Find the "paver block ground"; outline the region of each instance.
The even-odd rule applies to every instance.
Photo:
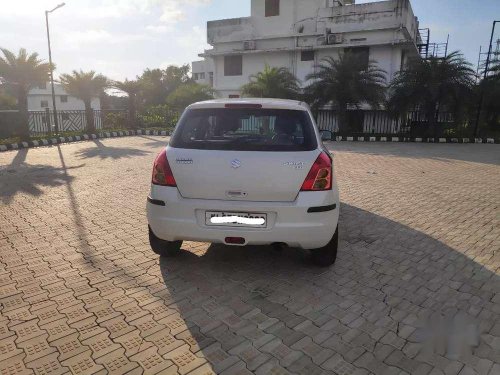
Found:
[[[149,249],[145,211],[153,159],[169,139],[162,137],[141,136],[100,140],[0,153],[0,374],[157,374],[250,374],[372,374],[500,374],[500,149],[499,145],[371,143],[326,143],[333,154],[341,197],[340,244],[336,266],[324,270],[313,266],[306,251],[291,248],[278,253],[267,247],[235,247],[185,242],[178,258],[160,259]]]

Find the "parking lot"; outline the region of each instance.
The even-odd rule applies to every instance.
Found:
[[[339,256],[334,268],[322,269],[312,265],[306,252],[296,249],[275,250],[268,247],[232,247],[185,242],[180,257],[160,260],[149,248],[145,210],[153,159],[166,141],[165,137],[139,136],[0,153],[0,375],[33,374],[199,374],[322,374],[500,374],[500,149],[499,145],[372,143],[328,143],[334,159],[342,199]]]

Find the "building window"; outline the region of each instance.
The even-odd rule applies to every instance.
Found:
[[[210,86],[214,87],[213,86],[214,82],[214,74],[213,72],[209,72],[209,82]]]
[[[280,12],[280,0],[265,0],[265,17],[268,17],[279,16]]]
[[[62,120],[64,121],[68,121],[69,119],[69,114],[65,113],[62,113],[61,116],[62,116]]]
[[[235,56],[225,56],[224,59],[224,75],[227,76],[241,76],[242,74],[242,57],[241,55],[237,55]]]
[[[302,51],[301,54],[301,61],[314,61],[315,59],[315,53],[313,50],[310,50],[306,51]]]
[[[230,93],[229,98],[235,99],[240,98],[240,95],[235,94],[231,94]]]
[[[49,107],[48,102],[48,100],[42,100],[41,102],[41,106],[42,108],[46,108]]]
[[[360,60],[361,65],[362,69],[367,69],[369,64],[369,47],[354,47],[352,48],[345,48],[344,51],[345,54],[349,54]]]
[[[68,97],[67,95],[63,95],[60,97],[61,103],[67,103],[68,101]]]
[[[43,84],[39,84],[38,87],[39,89],[44,90],[46,89],[46,83],[41,83]]]

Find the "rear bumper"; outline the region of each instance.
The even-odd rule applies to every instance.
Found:
[[[147,215],[149,224],[154,234],[161,239],[171,241],[185,240],[216,243],[225,243],[225,237],[243,237],[246,245],[266,245],[278,242],[285,243],[290,246],[311,249],[323,247],[331,240],[337,226],[339,215],[339,199],[337,189],[326,192],[300,192],[295,202],[256,202],[192,199],[186,199],[181,196],[176,188],[152,186],[150,197],[147,204]],[[268,221],[267,228],[238,228],[205,226],[205,211],[218,211],[267,213]],[[320,212],[307,212],[312,208],[320,207],[324,210],[312,210]]]

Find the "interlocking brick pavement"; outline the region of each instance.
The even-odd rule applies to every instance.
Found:
[[[496,145],[347,143],[327,145],[333,152],[342,199],[339,259],[334,267],[327,269],[313,267],[306,252],[291,248],[280,252],[266,247],[240,248],[185,242],[180,257],[160,260],[149,248],[145,212],[152,162],[167,138],[142,136],[62,145],[54,147],[0,153],[0,375],[41,374],[249,374],[469,374],[500,375],[500,147]]]

